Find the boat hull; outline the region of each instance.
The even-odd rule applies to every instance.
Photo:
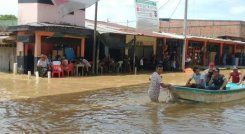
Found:
[[[184,87],[175,87],[175,89],[173,92],[174,96],[178,98],[179,99],[194,101],[198,102],[209,103],[219,103],[233,101],[241,99],[245,99],[245,88],[241,89],[229,90],[214,90],[216,91],[210,90],[199,89]]]

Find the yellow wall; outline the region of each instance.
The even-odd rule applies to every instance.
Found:
[[[142,42],[144,46],[152,46],[154,51],[154,56],[156,53],[156,44],[157,38],[156,37],[152,37],[140,36],[136,36],[136,42]],[[126,43],[129,43],[134,37],[134,35],[127,35],[126,38]],[[125,52],[126,56],[128,53],[128,49],[126,49]]]

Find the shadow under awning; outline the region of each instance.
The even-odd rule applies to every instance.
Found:
[[[108,33],[100,35],[101,41],[103,44],[109,48],[114,49],[120,49],[129,48],[133,47],[134,43],[134,39],[129,42],[130,43],[126,43],[119,39],[110,35],[111,34]]]

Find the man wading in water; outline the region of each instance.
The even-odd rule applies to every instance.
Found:
[[[148,92],[149,98],[150,96],[151,101],[155,102],[159,102],[158,98],[159,98],[160,91],[160,87],[165,88],[171,89],[172,87],[172,85],[170,84],[165,84],[162,82],[162,78],[161,75],[163,72],[163,67],[162,65],[158,65],[156,68],[156,72],[153,73],[150,78],[150,84]]]

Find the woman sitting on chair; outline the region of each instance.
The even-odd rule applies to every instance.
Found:
[[[68,61],[65,56],[62,56],[61,61],[61,65],[62,65],[64,70],[67,70],[68,68],[68,63],[69,65]]]

